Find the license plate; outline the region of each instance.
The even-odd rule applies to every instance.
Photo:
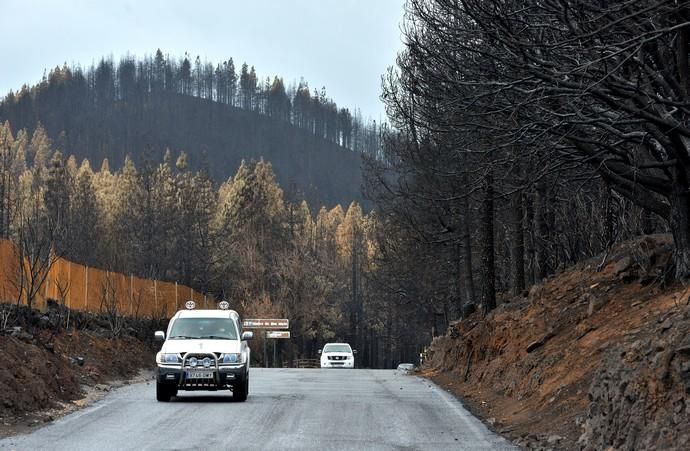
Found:
[[[187,371],[186,374],[186,378],[189,379],[212,379],[213,377],[213,371],[194,370],[196,371]]]

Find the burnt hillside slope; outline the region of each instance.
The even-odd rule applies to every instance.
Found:
[[[477,316],[453,324],[446,335],[433,341],[425,373],[459,395],[496,430],[510,436],[519,444],[528,448],[561,449],[688,449],[690,445],[690,328],[689,290],[681,285],[662,287],[659,277],[671,253],[671,237],[657,234],[626,243],[617,248],[598,272],[602,257],[593,259],[552,277],[532,289],[527,296],[506,301],[483,320]]]

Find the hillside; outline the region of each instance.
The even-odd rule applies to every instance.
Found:
[[[346,135],[338,128],[338,136],[329,136],[324,130],[321,137],[317,132],[329,124],[319,121],[314,108],[310,109],[314,118],[300,127],[285,119],[285,114],[268,115],[269,100],[244,107],[217,99],[182,93],[175,90],[148,91],[137,84],[126,92],[124,80],[110,79],[107,90],[97,83],[93,86],[86,80],[99,75],[100,68],[85,75],[66,68],[53,70],[49,80],[15,94],[11,93],[0,104],[0,122],[9,121],[14,131],[26,129],[31,133],[40,122],[57,148],[80,159],[87,158],[96,166],[106,157],[113,169],[120,168],[126,155],[130,155],[138,165],[145,161],[158,162],[168,147],[176,154],[185,150],[192,170],[206,166],[216,181],[222,182],[237,171],[240,161],[263,158],[272,163],[279,182],[290,195],[308,200],[311,205],[347,205],[353,200],[361,200],[361,152],[344,147],[340,143],[347,143]]]
[[[155,358],[151,338],[154,330],[162,327],[160,321],[127,319],[127,326],[122,333],[114,335],[105,316],[72,310],[54,304],[42,312],[0,302],[0,314],[11,316],[11,327],[0,328],[0,357],[5,361],[22,361],[22,365],[5,365],[0,368],[0,383],[4,389],[0,393],[0,437],[26,432],[92,403],[117,386],[150,379],[150,367]]]
[[[606,449],[689,449],[690,403],[688,397],[690,390],[690,307],[687,288],[679,285],[663,288],[656,277],[670,255],[670,236],[654,235],[620,245],[598,273],[601,256],[551,277],[532,288],[526,297],[507,300],[484,320],[474,317],[452,324],[446,336],[436,338],[432,345],[425,374],[460,396],[496,430],[510,436],[519,444],[528,448],[601,450]]]

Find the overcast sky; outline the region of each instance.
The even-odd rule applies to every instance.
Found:
[[[47,1],[17,0],[0,0],[0,54],[4,55],[0,69],[0,96],[20,88],[23,83],[33,84],[41,79],[44,69],[67,63],[87,66],[104,56],[112,55],[116,61],[127,52],[137,56],[152,55],[158,47],[165,53],[177,57],[187,52],[194,57],[198,55],[215,63],[232,57],[238,69],[243,61],[255,66],[259,77],[279,75],[289,84],[303,76],[311,88],[325,86],[329,96],[340,106],[359,107],[363,115],[378,120],[385,115],[380,99],[380,77],[395,60],[396,53],[401,49],[400,30],[404,0],[252,0],[200,1],[126,0],[114,1],[62,0]]]

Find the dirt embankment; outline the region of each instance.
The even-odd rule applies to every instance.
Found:
[[[76,312],[70,312],[70,327],[66,329],[67,309],[53,309],[46,312],[30,311],[24,307],[17,310],[16,306],[0,304],[3,315],[9,314],[7,325],[0,330],[0,426],[0,437],[43,423],[84,404],[84,398],[97,398],[93,392],[109,391],[111,382],[135,377],[143,368],[153,368],[155,353],[148,332],[159,325],[146,321],[127,321],[122,323],[118,335],[114,337],[111,325],[104,317]]]
[[[690,449],[690,288],[680,286],[662,287],[659,276],[670,255],[670,237],[653,235],[619,247],[601,266],[602,256],[550,278],[521,298],[508,300],[483,320],[477,316],[451,325],[447,335],[434,340],[425,374],[462,397],[471,408],[496,430],[512,438],[517,444],[530,449],[583,449],[587,450]]]

